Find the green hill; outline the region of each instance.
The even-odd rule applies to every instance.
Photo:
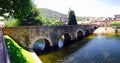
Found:
[[[62,13],[57,12],[49,9],[44,8],[40,8],[41,16],[42,16],[47,19],[53,20],[54,21],[58,20],[59,21],[61,16],[68,16]]]
[[[56,21],[60,21],[60,17],[62,16],[66,16],[67,18],[67,15],[59,12],[48,9],[44,8],[40,8],[41,16],[45,18],[47,20],[54,21],[58,20]],[[77,21],[84,21],[88,19],[91,20],[101,20],[105,18],[103,17],[91,17],[83,16],[85,17],[76,16]]]

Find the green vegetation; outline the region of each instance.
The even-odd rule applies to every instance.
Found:
[[[43,27],[44,26],[61,26],[63,24],[61,22],[57,21],[53,22],[49,21],[44,21]]]
[[[0,0],[0,16],[1,16],[5,18],[11,17],[18,20],[19,21],[15,21],[19,23],[16,23],[20,25],[18,26],[32,26],[30,25],[34,26],[38,26],[42,25],[42,21],[40,20],[43,18],[41,18],[39,10],[37,9],[36,8],[33,2],[31,1],[33,0],[23,0],[25,1],[19,0]],[[15,26],[13,24],[15,24],[14,21],[10,24],[12,24],[12,26]],[[7,26],[9,26],[8,24]]]
[[[113,22],[109,24],[111,25],[109,26],[120,26],[120,22]]]
[[[62,24],[62,22],[55,20],[57,21],[51,21],[51,19],[42,17],[43,21],[42,19],[43,23],[42,25],[45,26],[61,26]]]
[[[62,24],[63,23],[59,21],[55,21],[54,23],[53,21],[53,25],[57,25],[56,26],[58,25],[61,26]]]
[[[33,7],[32,0],[0,0],[0,16],[5,17],[13,16],[15,18],[20,19],[20,20],[25,18],[31,11],[32,7]],[[9,15],[4,15],[7,13]]]
[[[34,25],[34,26],[61,26],[62,25],[62,22],[61,21],[59,21],[59,18],[57,18],[59,16],[60,17],[60,15],[64,15],[64,14],[61,14],[54,11],[49,10],[41,8],[41,9],[34,8],[33,11],[25,18],[25,20],[20,21],[18,19],[11,18],[5,21],[5,25],[6,27],[16,27],[16,26],[33,26]],[[43,10],[46,10],[46,11],[43,12]],[[52,14],[49,13],[51,12]],[[53,18],[52,16],[54,16]],[[51,19],[50,16],[51,16]],[[54,14],[56,14],[54,15]],[[59,15],[57,16],[57,15]],[[55,18],[55,17],[57,17]],[[48,15],[49,14],[49,15]],[[49,17],[48,16],[49,16]],[[57,19],[56,19],[57,18]]]
[[[73,10],[70,10],[69,12],[68,25],[77,25],[77,22],[75,14]]]
[[[67,17],[67,15],[62,13],[57,12],[49,9],[44,8],[40,8],[41,16],[47,19],[50,19],[52,22],[58,20],[59,21],[61,16],[63,16]],[[76,19],[78,21],[83,21],[88,18],[90,17],[81,17],[77,16]]]
[[[35,61],[31,53],[28,51],[19,46],[13,39],[8,36],[5,36],[4,35],[5,39],[7,46],[10,59],[11,63],[35,63]]]
[[[48,9],[44,8],[40,8],[41,16],[47,19],[50,19],[52,22],[57,20],[58,21],[59,21],[61,16],[66,16],[67,18],[67,15],[61,13]]]
[[[5,21],[5,27],[15,27],[19,26],[18,20],[15,20],[11,21]]]
[[[32,8],[34,9],[25,17],[26,18],[20,21],[19,22],[20,25],[23,26],[40,26],[44,23],[42,23],[42,18],[40,14],[40,10],[36,8]]]

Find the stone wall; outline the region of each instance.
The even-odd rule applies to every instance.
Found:
[[[120,28],[119,30],[118,28],[116,33],[115,28],[109,27],[99,27],[99,28],[95,30],[94,34],[114,34],[118,33],[119,35],[120,32]]]
[[[26,27],[11,27],[7,28],[3,28],[2,30],[4,35],[8,35],[13,38],[16,42],[20,42],[18,43],[24,46],[24,47],[28,46],[29,42],[29,35],[28,28]]]

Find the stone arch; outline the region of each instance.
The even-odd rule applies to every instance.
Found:
[[[93,31],[92,27],[90,30],[91,31]]]
[[[33,45],[32,50],[34,50],[37,54],[42,52],[45,51],[49,50],[50,49],[50,45],[48,40],[44,39],[38,39],[38,41],[37,39]]]
[[[77,33],[77,32],[81,31],[85,37],[85,31],[81,29],[79,29],[76,31],[76,35]],[[75,36],[77,37],[77,35]]]
[[[50,46],[54,45],[53,44],[50,39],[50,38],[42,36],[41,36],[39,37],[38,37],[32,41],[31,45],[30,46],[31,50],[32,49],[36,41],[42,39],[45,41],[45,45]]]
[[[94,31],[94,29],[92,27],[90,30],[90,33],[93,33]]]
[[[105,24],[103,23],[100,24],[101,27],[105,27]]]
[[[95,25],[94,30],[97,29],[97,25],[96,27]],[[104,26],[103,25],[103,27],[104,27]]]
[[[71,44],[71,41],[72,37],[70,33],[63,33],[59,36],[58,43],[58,47],[60,48],[62,47],[59,47],[60,43],[64,44],[62,45],[65,46]],[[62,42],[60,42],[60,41],[61,41]]]
[[[90,33],[91,32],[87,29],[85,32],[85,36],[88,36]]]
[[[83,31],[79,30],[76,32],[76,39],[80,39],[84,38],[84,34]]]

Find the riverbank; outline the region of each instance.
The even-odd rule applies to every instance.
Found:
[[[94,34],[116,34],[116,30],[114,28],[110,27],[101,27],[97,28],[94,32]],[[120,29],[117,29],[117,33],[120,33]]]
[[[13,39],[8,36],[4,36],[8,50],[9,55],[11,63],[42,63],[38,58],[35,53],[31,51],[31,52],[24,49],[17,44]]]

